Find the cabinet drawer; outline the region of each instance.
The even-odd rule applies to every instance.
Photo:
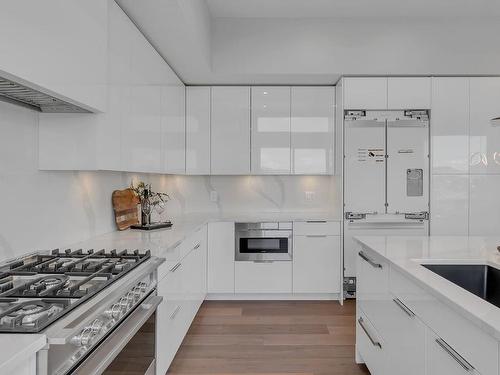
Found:
[[[340,227],[340,222],[330,221],[314,220],[309,221],[304,221],[294,222],[293,228],[294,232],[294,235],[330,235],[337,236],[341,234]]]
[[[381,257],[370,251],[363,250],[358,252],[356,270],[357,268],[357,307],[363,310],[363,311],[377,328],[385,323],[384,318],[387,311],[387,306],[390,306],[392,302],[389,292],[389,266]]]
[[[235,262],[235,293],[292,293],[292,262],[286,261],[276,262]]]
[[[356,324],[356,348],[370,371],[371,375],[385,375],[389,374],[388,369],[389,361],[386,353],[385,342],[366,316],[362,312],[358,314]]]
[[[498,342],[471,322],[454,311],[428,292],[399,272],[391,268],[390,277],[390,290],[402,301],[433,331],[451,346],[483,375],[498,375]]]

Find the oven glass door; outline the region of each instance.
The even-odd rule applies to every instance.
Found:
[[[259,254],[264,253],[288,253],[288,238],[278,237],[274,238],[270,237],[262,238],[249,238],[243,237],[245,238],[240,238],[240,252],[243,254],[251,254],[255,253]]]

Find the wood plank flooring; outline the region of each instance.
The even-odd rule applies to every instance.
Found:
[[[233,302],[205,301],[193,323],[167,374],[172,375],[228,375],[232,374],[247,375],[347,375],[370,374],[365,366],[356,365],[354,359],[355,329],[355,301],[347,301],[343,307],[336,301],[239,301]]]

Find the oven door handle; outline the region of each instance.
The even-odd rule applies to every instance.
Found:
[[[76,369],[76,373],[101,375],[121,351],[139,330],[143,325],[153,314],[163,299],[163,297],[152,294],[147,298],[101,343],[98,346]]]

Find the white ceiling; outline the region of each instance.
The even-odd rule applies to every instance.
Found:
[[[366,17],[370,18],[403,17],[415,18],[458,17],[468,18],[473,17],[500,17],[500,1],[496,0],[206,0],[212,17],[219,18],[225,17],[238,18],[351,18]]]

